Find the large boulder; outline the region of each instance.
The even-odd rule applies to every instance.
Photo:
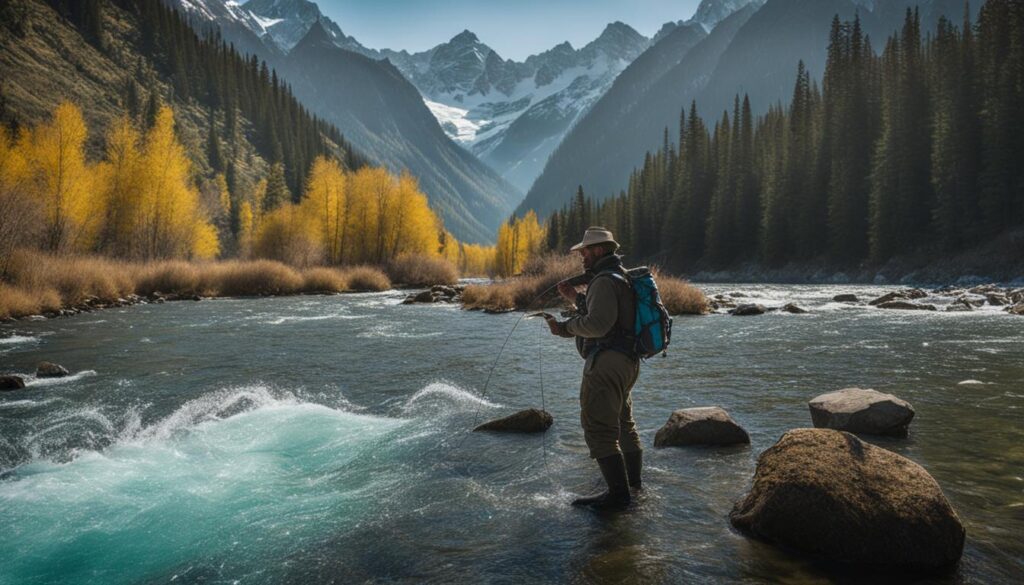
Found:
[[[740,425],[736,423],[724,409],[715,406],[681,409],[673,412],[663,427],[657,431],[654,443],[655,448],[701,445],[724,446],[750,443],[749,435]]]
[[[764,314],[767,310],[764,305],[753,303],[749,303],[745,304],[741,304],[731,311],[729,312],[735,316],[748,316]]]
[[[1024,315],[1024,301],[1013,306],[1006,308],[1006,311],[1014,315]]]
[[[813,423],[816,428],[825,428],[865,434],[905,437],[915,412],[909,403],[890,394],[881,393],[871,389],[849,388],[817,396],[808,403]]]
[[[477,431],[514,432],[521,433],[538,433],[545,432],[553,423],[553,418],[547,411],[531,408],[513,414],[509,416],[483,423],[472,430]]]
[[[26,387],[24,381],[20,376],[10,375],[0,375],[0,391],[8,391],[22,389]]]
[[[879,308],[886,309],[915,310],[936,311],[937,309],[933,304],[920,304],[907,301],[897,300],[893,300],[880,303],[876,305]]]
[[[39,363],[37,367],[36,376],[38,378],[49,378],[64,377],[70,375],[70,372],[62,366],[51,362],[44,361]]]
[[[731,524],[744,533],[787,548],[857,568],[933,572],[948,572],[954,568],[961,556],[965,539],[965,529],[936,482],[921,466],[895,453],[863,442],[852,434],[823,429],[797,429],[786,432],[777,443],[760,455],[749,494],[736,503],[730,514]]]

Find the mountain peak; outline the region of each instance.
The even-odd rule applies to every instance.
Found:
[[[478,37],[472,32],[465,28],[462,32],[452,38],[449,42],[453,44],[472,44],[479,43]]]
[[[687,23],[694,23],[702,25],[708,33],[722,20],[739,10],[750,4],[764,4],[766,0],[702,0],[699,5],[694,15]]]
[[[300,47],[321,46],[327,45],[334,46],[334,41],[333,36],[327,29],[323,21],[317,18],[306,33],[295,46],[296,49]]]

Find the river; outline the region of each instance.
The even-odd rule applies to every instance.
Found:
[[[921,463],[936,478],[966,526],[968,538],[959,570],[939,583],[1016,583],[1024,568],[1024,321],[993,309],[962,314],[891,311],[831,302],[833,294],[852,292],[866,298],[886,291],[884,287],[839,286],[708,285],[706,292],[740,291],[771,306],[793,301],[810,310],[806,315],[676,317],[670,356],[646,362],[634,394],[635,414],[646,447],[645,492],[629,511],[609,518],[568,506],[574,494],[598,488],[598,469],[587,457],[578,422],[579,359],[569,341],[549,336],[540,320],[522,320],[484,389],[497,350],[521,314],[488,315],[440,305],[400,305],[403,292],[145,304],[67,318],[0,325],[0,371],[26,374],[30,387],[0,397],[0,583],[283,583],[348,582],[587,583],[814,583],[851,582],[851,578],[735,533],[726,515],[749,485],[757,456],[790,428],[811,426],[806,401],[821,393],[855,385],[891,392],[911,402],[917,411],[908,439],[868,439]],[[751,447],[725,449],[652,449],[653,435],[675,408],[710,405],[724,406],[751,434]],[[544,403],[556,422],[542,437],[468,433],[475,423]],[[36,380],[31,374],[42,359],[58,362],[74,372],[68,379]]]

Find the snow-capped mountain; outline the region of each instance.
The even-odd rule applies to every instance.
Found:
[[[765,0],[703,0],[691,20],[668,23],[650,40],[622,22],[612,23],[593,41],[578,49],[565,42],[521,62],[504,59],[468,29],[429,50],[417,53],[365,47],[326,16],[310,0],[170,0],[189,10],[211,14],[222,26],[242,24],[265,42],[286,53],[292,50],[314,24],[319,23],[338,47],[378,60],[388,59],[419,91],[426,105],[449,137],[476,155],[519,189],[528,190],[549,157],[575,123],[609,88],[620,73],[652,44],[684,25],[700,24],[706,31],[738,8]]]
[[[720,22],[727,17],[750,4],[764,4],[765,0],[702,0],[697,9],[694,15],[688,22],[701,24],[708,33]]]
[[[422,93],[425,101],[449,136],[469,149],[518,187],[527,189],[566,131],[608,88],[620,72],[648,46],[649,40],[621,22],[609,24],[599,37],[578,50],[566,42],[519,62],[504,59],[469,31],[464,31],[447,42],[420,53],[382,51]]]

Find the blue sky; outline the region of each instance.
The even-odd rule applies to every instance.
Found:
[[[345,34],[353,36],[366,46],[373,48],[407,49],[412,52],[424,50],[449,39],[465,29],[469,29],[503,57],[519,60],[567,40],[577,49],[597,37],[608,23],[618,20],[624,22],[646,36],[652,36],[664,22],[689,18],[695,11],[699,0],[519,0],[498,2],[487,0],[315,0],[325,14],[338,23]]]

